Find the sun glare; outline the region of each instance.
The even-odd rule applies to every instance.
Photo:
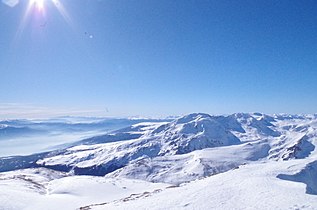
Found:
[[[68,13],[63,5],[60,1],[61,0],[28,0],[28,3],[25,12],[18,29],[16,35],[15,40],[18,40],[22,33],[30,17],[35,15],[39,18],[44,19],[46,18],[46,8],[47,10],[45,3],[53,3],[53,4],[57,10],[63,17],[66,22],[71,26],[72,26],[72,21]],[[38,25],[43,27],[43,24]]]
[[[44,9],[44,0],[30,0],[30,4],[38,9],[38,11],[43,11]]]

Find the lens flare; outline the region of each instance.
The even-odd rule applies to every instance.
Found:
[[[44,0],[30,0],[30,4],[35,7],[36,7],[38,11],[43,11],[44,9]]]
[[[36,20],[42,19],[46,19],[46,9],[50,6],[46,4],[50,3],[55,7],[60,14],[64,19],[66,23],[68,23],[72,28],[73,26],[72,21],[67,11],[63,5],[60,1],[61,0],[28,0],[28,3],[22,19],[17,31],[15,38],[15,43],[19,39],[29,21],[31,16],[34,17],[36,16]],[[42,22],[39,26],[43,25],[43,20],[39,22]]]
[[[71,26],[73,25],[72,22],[72,21],[68,13],[63,5],[60,1],[61,0],[51,0],[56,8],[63,17],[66,22]]]

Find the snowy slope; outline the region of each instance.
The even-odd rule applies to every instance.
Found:
[[[102,177],[84,176],[69,176],[66,174],[42,168],[37,169],[29,169],[11,172],[1,173],[0,178],[0,188],[5,190],[0,190],[0,209],[11,210],[19,210],[23,209],[30,210],[40,210],[44,209],[49,210],[63,209],[68,210],[73,209],[77,209],[82,206],[94,203],[106,202],[119,200],[134,194],[142,193],[148,190],[152,191],[164,189],[170,185],[164,184],[155,184],[138,180],[118,179],[106,179]]]
[[[195,153],[191,154],[191,152],[209,148],[218,148],[226,154],[231,154],[226,147],[233,148],[233,151],[245,151],[238,154],[245,153],[246,148],[245,143],[252,145],[256,142],[262,146],[260,151],[255,147],[249,146],[249,153],[258,154],[254,157],[244,158],[244,155],[236,159],[243,160],[233,163],[228,169],[233,168],[249,160],[257,160],[259,155],[261,158],[278,159],[283,159],[295,157],[307,156],[314,148],[310,140],[314,138],[315,133],[314,129],[310,134],[295,130],[285,129],[285,124],[281,127],[278,120],[267,115],[257,114],[237,114],[226,116],[212,116],[205,114],[198,113],[188,115],[167,123],[141,123],[118,131],[114,133],[82,141],[86,144],[71,147],[64,151],[58,153],[54,153],[37,161],[38,165],[64,171],[72,171],[76,174],[103,175],[121,169],[115,173],[125,175],[134,173],[128,170],[128,168],[134,168],[144,162],[151,168],[152,162],[155,166],[157,159],[162,163],[165,157],[167,163],[172,155],[181,162],[189,157],[199,157]],[[184,180],[189,180],[213,174],[210,164],[204,164],[200,163],[199,166],[203,172],[199,172],[199,177],[195,176],[184,178]],[[217,154],[218,149],[210,150],[210,153],[206,152],[203,154],[209,154],[204,158],[207,160],[217,156],[212,153]],[[300,120],[307,126],[313,127],[305,121]],[[165,173],[163,169],[158,173]],[[169,169],[166,165],[165,172]],[[184,164],[185,168],[190,166]],[[293,148],[298,148],[292,152]],[[178,170],[182,171],[183,167]]]
[[[124,130],[125,133],[130,135],[136,133],[135,128],[137,128],[140,137],[136,139],[109,143],[89,145],[83,145],[72,147],[56,155],[37,161],[38,165],[66,171],[72,170],[77,174],[86,174],[103,175],[125,166],[130,162],[139,158],[147,157],[151,158],[153,157],[188,153],[192,151],[215,147],[240,144],[240,140],[230,132],[227,126],[220,123],[221,121],[206,114],[191,114],[171,122],[163,124],[158,123],[145,126],[141,123],[142,132],[140,133],[140,124],[137,125],[128,132]]]
[[[66,149],[28,156],[0,158],[0,170],[4,171],[21,168],[36,167],[32,169],[0,173],[0,186],[10,186],[9,191],[0,193],[0,206],[16,208],[41,209],[49,202],[60,208],[64,206],[71,210],[80,206],[84,209],[178,209],[182,208],[197,209],[316,209],[317,179],[317,119],[315,115],[267,115],[259,113],[248,114],[242,113],[224,116],[211,116],[207,114],[194,113],[169,122],[143,122],[103,135],[83,140],[75,143]],[[132,182],[131,189],[141,189],[125,193],[123,188],[111,188],[115,181],[127,183]],[[27,194],[27,200],[14,198],[15,194],[20,195]],[[153,183],[167,183],[156,189],[152,188]],[[33,206],[26,201],[34,199],[38,198]],[[25,176],[25,173],[37,174]],[[76,176],[78,175],[94,175],[92,176]],[[51,173],[53,177],[46,177]],[[111,189],[112,193],[104,188]]]
[[[237,169],[233,170],[189,183],[177,187],[165,189],[159,193],[147,197],[143,197],[131,200],[127,202],[117,201],[111,202],[104,205],[95,206],[91,206],[92,210],[120,209],[222,209],[226,210],[237,209],[251,209],[308,209],[313,210],[317,209],[317,195],[306,194],[306,187],[305,183],[288,181],[276,177],[281,173],[293,174],[302,168],[303,161],[291,160],[292,161],[279,162],[271,161],[268,163],[258,163],[241,166]],[[314,182],[317,178],[315,170],[314,177],[306,178]]]
[[[227,116],[211,116],[207,114],[197,113],[184,116],[171,122],[140,123],[108,134],[87,139],[76,143],[67,149],[40,155],[38,160],[34,159],[33,165],[77,174],[94,175],[103,175],[116,171],[115,176],[119,175],[131,177],[127,174],[134,174],[128,168],[141,168],[135,167],[143,162],[147,164],[149,171],[159,160],[160,166],[164,162],[173,162],[173,156],[181,163],[186,163],[187,157],[199,157],[200,150],[209,149],[204,153],[206,157],[196,158],[196,162],[201,162],[201,158],[217,165],[216,161],[208,161],[216,159],[218,153],[231,154],[230,148],[241,156],[233,158],[239,160],[230,164],[230,167],[223,167],[228,170],[248,161],[259,160],[258,156],[265,159],[283,160],[308,157],[315,147],[314,140],[316,136],[316,119],[307,117],[301,118],[284,118],[280,121],[281,115],[271,116],[260,114],[235,114]],[[181,178],[187,181],[213,174],[219,169],[212,170],[212,164],[199,163],[197,167],[202,169],[198,176],[190,176]],[[166,166],[157,171],[159,167],[154,170],[157,174],[166,173],[171,167]],[[4,166],[15,162],[10,159],[6,160],[1,159],[0,163]],[[188,163],[176,171],[191,171]],[[253,157],[245,157],[244,153],[256,154]],[[150,179],[148,175],[147,180],[153,180],[160,181],[156,178]],[[255,145],[261,145],[260,151]],[[168,180],[173,183],[180,182]],[[189,158],[192,162],[195,158]]]
[[[316,189],[315,181],[317,177],[316,171],[310,171],[313,176],[306,176],[300,175],[308,171],[317,169],[314,161],[312,168],[304,158],[299,160],[262,162],[244,165],[229,171],[177,186],[162,184],[156,184],[124,178],[116,179],[88,176],[73,176],[40,168],[2,173],[0,177],[0,187],[6,187],[5,191],[0,191],[0,207],[7,210],[20,209],[30,209],[34,210],[47,209],[84,209],[197,209],[316,209],[317,198],[316,194],[309,194],[310,188]],[[290,181],[289,177],[296,177]]]
[[[106,177],[121,177],[145,180],[153,182],[160,182],[171,183],[176,185],[227,171],[256,160],[266,157],[269,149],[268,145],[266,143],[259,141],[260,142],[247,143],[240,145],[227,146],[221,149],[217,148],[209,148],[201,150],[197,150],[186,154],[166,156],[160,156],[153,158],[146,157],[135,160],[126,166],[111,173],[106,175]]]

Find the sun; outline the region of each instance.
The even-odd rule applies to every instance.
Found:
[[[43,11],[44,9],[44,1],[46,0],[30,0],[30,5],[31,5],[37,8],[38,11]]]
[[[14,43],[15,42],[20,39],[21,36],[24,30],[24,29],[32,16],[37,18],[33,18],[32,20],[37,21],[41,20],[42,24],[39,24],[39,29],[43,29],[43,20],[47,19],[46,18],[46,11],[49,7],[50,6],[45,4],[48,3],[55,5],[54,6],[60,14],[64,19],[68,25],[72,27],[73,23],[73,22],[67,11],[60,0],[27,0],[28,2],[24,14],[17,31],[16,34]],[[46,26],[46,21],[44,21],[44,22]]]

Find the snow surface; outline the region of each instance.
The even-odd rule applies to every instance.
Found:
[[[102,177],[86,176],[69,176],[63,173],[59,173],[48,169],[40,168],[38,169],[29,169],[11,172],[2,173],[0,177],[0,188],[5,189],[0,191],[0,209],[13,210],[19,210],[23,209],[28,210],[37,210],[76,209],[82,206],[96,203],[112,201],[122,199],[131,195],[132,194],[142,193],[147,190],[153,190],[165,188],[169,185],[165,184],[157,184],[139,180],[123,179],[107,179]]]
[[[201,113],[194,113],[169,122],[143,122],[103,135],[83,140],[73,144],[65,149],[27,156],[0,158],[0,171],[8,171],[0,174],[0,187],[6,187],[7,191],[0,191],[0,209],[79,209],[149,209],[317,209],[317,115],[267,115],[259,113],[248,114],[240,113],[224,116],[212,116]],[[28,168],[23,170],[9,171],[20,168]]]
[[[104,205],[94,206],[90,209],[98,210],[105,209],[229,209],[307,209],[317,209],[317,195],[305,194],[305,184],[298,182],[285,181],[277,178],[279,173],[292,173],[294,169],[289,169],[291,166],[297,168],[300,161],[292,161],[286,162],[278,162],[272,161],[269,163],[258,163],[241,166],[238,169],[215,175],[204,179],[191,182],[177,187],[165,189],[161,192],[145,198],[134,199],[127,202],[119,202],[115,201]]]

